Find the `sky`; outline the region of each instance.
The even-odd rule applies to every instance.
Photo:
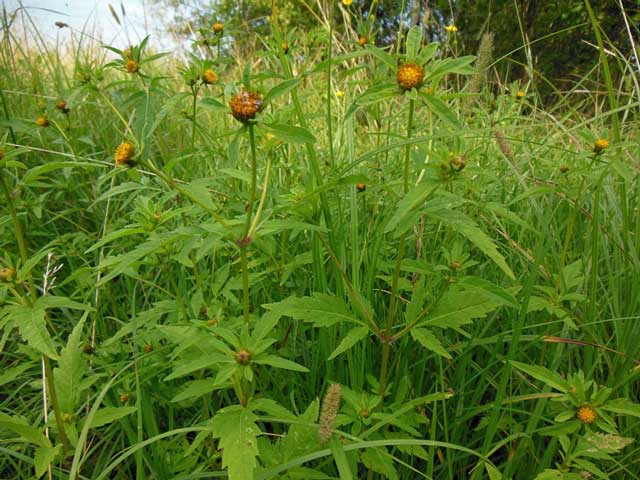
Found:
[[[138,43],[147,33],[151,33],[150,45],[154,45],[159,48],[173,48],[173,42],[166,36],[156,34],[156,30],[162,27],[162,20],[155,15],[150,14],[152,7],[149,0],[109,0],[0,0],[3,6],[10,12],[14,11],[22,5],[33,19],[42,35],[48,40],[55,41],[59,29],[55,26],[55,22],[60,21],[66,23],[74,30],[79,32],[84,29],[93,36],[99,37],[105,43],[124,48],[130,43]],[[117,23],[109,8],[110,3],[121,20],[121,26]],[[121,14],[124,7],[125,15]]]

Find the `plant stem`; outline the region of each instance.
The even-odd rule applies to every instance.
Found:
[[[251,151],[251,180],[249,196],[249,200],[246,209],[246,219],[242,237],[239,242],[241,253],[241,259],[243,283],[243,309],[245,322],[249,322],[249,313],[250,309],[249,300],[249,282],[248,273],[247,250],[250,241],[249,234],[253,209],[253,205],[255,201],[257,174],[257,163],[255,143],[254,125],[248,125]]]
[[[392,288],[385,332],[382,341],[383,344],[381,369],[379,381],[379,393],[382,397],[385,391],[387,378],[390,354],[391,334],[394,321],[398,292],[398,286],[402,261],[404,254],[407,233],[405,231],[400,238],[397,257],[392,280]],[[408,191],[411,144],[408,143],[405,150],[405,155],[403,179],[403,189],[405,195]],[[413,127],[413,121],[415,105],[414,100],[410,100],[407,124],[407,139],[411,139]]]
[[[192,113],[193,117],[192,118],[192,131],[191,146],[191,150],[193,151],[195,144],[196,130],[197,124],[196,120],[197,108],[197,90],[193,90],[193,94]]]

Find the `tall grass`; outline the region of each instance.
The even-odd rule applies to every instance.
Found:
[[[26,8],[18,13],[29,25],[23,32],[5,11],[1,41],[2,148],[1,266],[0,478],[10,478],[216,478],[536,478],[639,478],[638,447],[640,327],[638,92],[632,49],[606,43],[592,14],[595,67],[569,91],[557,90],[554,104],[543,104],[535,87],[543,82],[530,55],[526,80],[508,78],[510,60],[452,56],[455,31],[429,45],[419,28],[407,29],[396,47],[386,49],[358,45],[358,12],[339,3],[348,27],[340,32],[326,21],[334,15],[315,6],[320,24],[314,32],[282,32],[275,13],[262,50],[237,59],[226,56],[220,39],[243,34],[227,24],[222,32],[209,32],[207,53],[185,61],[154,53],[146,44],[102,46],[84,32],[63,30],[68,49],[43,41]],[[261,93],[264,107],[253,120],[241,124],[230,115],[229,100],[244,89]],[[397,69],[408,61],[423,64],[426,80],[415,88],[398,88]],[[134,145],[135,155],[126,166],[114,166],[114,152],[124,140]],[[216,84],[201,81],[206,68],[217,72]],[[39,115],[48,118],[48,127],[36,125]],[[581,409],[594,409],[595,423]],[[69,112],[55,107],[63,99]]]

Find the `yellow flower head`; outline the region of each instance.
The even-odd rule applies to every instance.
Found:
[[[594,152],[598,154],[599,153],[600,153],[604,150],[609,147],[609,142],[607,139],[599,138],[594,143]]]
[[[138,64],[134,59],[133,61],[132,59],[127,61],[125,67],[127,71],[127,72],[132,74],[138,72],[139,68]]]
[[[14,279],[16,275],[16,270],[10,267],[5,267],[1,269],[0,270],[0,281],[4,282],[8,282]]]
[[[523,99],[525,96],[526,95],[525,92],[520,90],[516,94],[516,98],[519,100]]]
[[[399,66],[397,73],[397,84],[404,90],[410,90],[413,88],[418,88],[421,86],[424,79],[424,69],[412,61]]]
[[[369,41],[367,37],[363,35],[360,35],[358,39],[358,42],[359,46],[364,47],[365,45],[369,43]]]
[[[208,85],[212,84],[216,82],[218,78],[216,73],[211,69],[206,69],[203,74],[202,77],[202,81],[203,83]]]
[[[281,45],[281,47],[284,53],[287,54],[289,50],[289,46],[287,42],[282,42]]]
[[[339,90],[335,92],[336,97],[339,98],[343,98],[345,96],[345,92],[340,90]]]
[[[583,406],[578,409],[576,416],[582,423],[586,424],[590,424],[594,423],[597,419],[597,415],[594,409],[588,406]]]
[[[445,30],[450,33],[454,33],[458,32],[458,28],[454,25],[452,24],[445,26]]]
[[[250,120],[254,119],[257,113],[261,111],[263,107],[262,97],[259,93],[250,91],[242,91],[232,97],[230,104],[231,111],[234,117],[241,122],[246,123]]]
[[[223,24],[219,22],[215,22],[212,27],[214,32],[214,33],[219,34],[223,33],[224,27],[224,25]]]
[[[344,6],[348,6],[352,5],[353,1],[354,0],[342,0],[342,2]]]
[[[36,124],[40,127],[45,127],[49,126],[49,121],[46,116],[42,115],[36,119]]]
[[[131,165],[133,162],[133,158],[135,154],[135,148],[133,144],[128,141],[123,141],[117,148],[114,155],[115,159],[115,165],[118,166]]]

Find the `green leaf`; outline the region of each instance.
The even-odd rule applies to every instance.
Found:
[[[282,124],[270,124],[262,123],[261,127],[282,140],[291,143],[311,143],[309,144],[315,143],[316,139],[308,130],[302,127]]]
[[[172,403],[181,402],[190,399],[199,397],[210,393],[215,390],[220,389],[223,385],[216,383],[213,378],[208,378],[206,379],[199,379],[186,383],[181,389],[171,400]]]
[[[216,365],[219,365],[231,361],[227,355],[216,353],[211,353],[204,357],[193,360],[185,361],[174,364],[173,372],[163,379],[164,381],[168,381],[188,375],[196,371]]]
[[[300,79],[290,79],[282,82],[272,88],[264,97],[263,102],[265,105],[272,101],[276,98],[285,94],[289,92],[293,89],[300,83]]]
[[[496,467],[489,463],[485,462],[484,465],[490,480],[502,480],[503,477],[501,473]]]
[[[330,448],[333,455],[336,466],[338,470],[340,480],[353,480],[353,475],[342,444],[341,444],[339,439],[336,435],[332,435],[330,442]]]
[[[435,113],[438,118],[451,127],[455,129],[460,129],[461,125],[457,116],[445,103],[431,94],[427,94],[421,91],[421,97],[425,103],[433,113]]]
[[[97,411],[91,420],[89,428],[97,428],[106,425],[126,416],[136,411],[136,407],[105,407]]]
[[[33,305],[35,306],[15,305],[7,308],[9,318],[18,329],[24,340],[34,349],[52,359],[59,359],[54,343],[47,330],[45,317],[47,311],[41,306]]]
[[[411,331],[411,336],[422,345],[425,349],[432,351],[437,354],[446,358],[451,359],[451,356],[433,333],[427,329],[423,328],[413,328]]]
[[[259,411],[267,414],[280,420],[289,421],[297,421],[298,417],[287,409],[272,399],[263,398],[255,400],[252,400],[251,405],[253,411]]]
[[[446,75],[454,73],[459,74],[473,74],[475,71],[471,64],[475,60],[475,56],[461,56],[463,57],[452,58],[448,58],[441,60],[437,60],[430,64],[426,72],[425,80],[436,80]]]
[[[338,346],[331,354],[328,359],[329,361],[334,359],[339,355],[347,351],[352,348],[355,344],[367,336],[369,332],[369,327],[356,327],[351,329],[342,340]]]
[[[495,298],[489,297],[480,290],[466,290],[455,287],[450,287],[440,300],[432,312],[428,315],[426,319],[419,322],[416,327],[432,326],[440,328],[451,328],[458,329],[462,326],[472,323],[474,319],[483,317],[501,305],[501,302]],[[409,317],[407,320],[412,321]]]
[[[50,448],[51,444],[48,438],[38,429],[29,425],[26,419],[19,417],[14,417],[4,413],[0,412],[0,427],[12,431],[30,443],[32,443],[42,447],[46,447]]]
[[[318,399],[315,399],[298,419],[298,423],[293,423],[289,428],[287,433],[281,442],[281,448],[284,460],[286,461],[312,451],[318,446],[318,428],[316,424],[319,412],[320,403]]]
[[[278,368],[302,372],[310,372],[307,368],[292,361],[273,355],[262,355],[252,361],[252,363],[269,365]]]
[[[256,423],[258,417],[250,410],[241,406],[233,406],[219,410],[212,421],[213,436],[220,439],[218,447],[222,452],[222,466],[228,469],[229,480],[252,480],[257,463],[256,458],[259,454],[257,436],[261,433]]]
[[[393,464],[392,458],[388,453],[385,448],[370,448],[363,451],[360,456],[362,461],[367,468],[382,475],[389,480],[398,480],[398,476]]]
[[[415,61],[419,51],[422,39],[422,26],[414,26],[407,32],[406,43],[406,52],[408,61]]]
[[[547,385],[563,393],[567,393],[569,386],[568,382],[559,374],[540,366],[534,366],[515,361],[509,362],[515,367],[536,379],[541,381]]]
[[[82,167],[93,168],[100,167],[104,168],[104,165],[88,162],[66,161],[58,161],[54,162],[49,162],[30,169],[24,176],[22,180],[25,184],[29,184],[45,178],[49,178],[48,173],[57,170],[65,168],[73,168]]]
[[[459,212],[450,209],[439,207],[441,208],[427,209],[427,213],[431,219],[439,220],[452,228],[464,236],[481,250],[511,279],[515,279],[515,276],[503,257],[499,252],[495,244],[489,236],[483,231],[467,216]]]
[[[398,93],[398,88],[396,83],[386,82],[387,83],[382,83],[372,86],[361,95],[355,99],[345,114],[345,120],[346,120],[357,111],[360,107],[374,104],[397,95]]]
[[[58,363],[58,367],[54,369],[54,381],[60,409],[64,413],[69,413],[73,414],[80,393],[79,386],[84,374],[85,368],[85,364],[81,349],[82,333],[87,316],[85,313],[74,328],[67,341],[67,345],[62,349]]]
[[[314,293],[312,297],[290,297],[280,303],[263,305],[263,307],[269,310],[277,308],[282,316],[288,316],[295,319],[311,322],[317,327],[328,327],[338,323],[347,322],[359,324],[364,326],[363,322],[353,315],[344,301],[335,296],[319,293]]]
[[[633,403],[633,402],[625,398],[620,398],[609,401],[600,407],[602,409],[610,412],[615,413],[622,415],[628,415],[636,417],[640,417],[640,404]]]
[[[48,465],[54,461],[56,457],[60,454],[63,445],[57,445],[54,447],[38,447],[35,452],[34,459],[35,472],[36,478],[40,478],[48,469]]]
[[[425,205],[426,200],[437,190],[438,185],[423,183],[410,190],[399,202],[396,211],[385,227],[385,233],[393,231],[396,238],[399,237],[410,228],[415,222],[420,213],[419,208]],[[416,212],[416,216],[411,214]]]
[[[383,50],[372,45],[368,44],[363,48],[369,53],[381,61],[388,67],[393,70],[395,70],[397,66],[397,63],[393,56],[387,53]]]

